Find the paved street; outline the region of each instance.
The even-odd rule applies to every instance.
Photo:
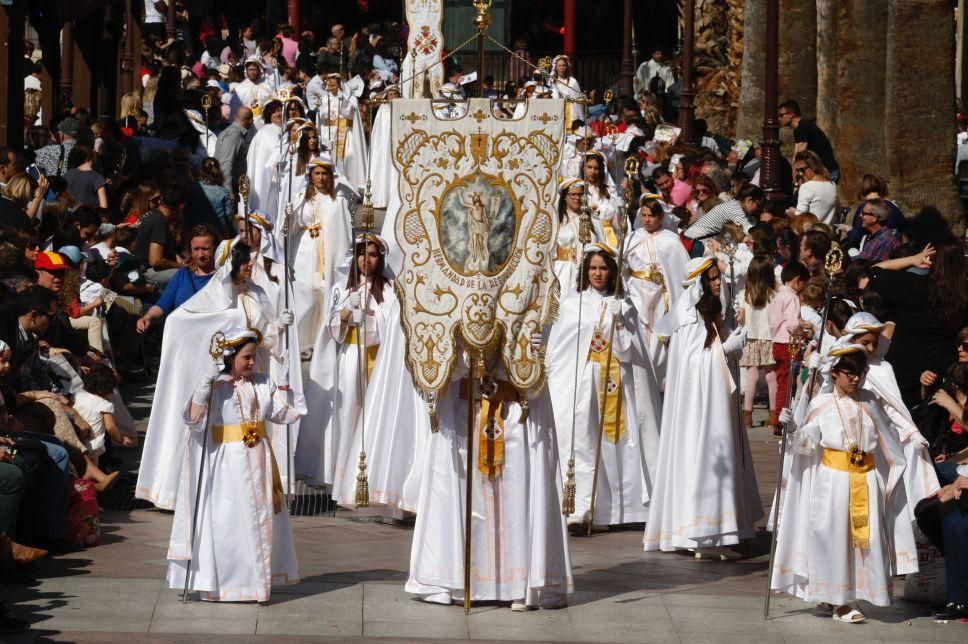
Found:
[[[962,641],[968,640],[968,624],[935,625],[925,605],[900,602],[890,609],[864,608],[871,620],[866,625],[844,625],[814,614],[814,607],[793,599],[775,597],[769,621],[762,618],[769,540],[762,531],[737,562],[698,560],[686,554],[643,553],[640,528],[570,538],[576,592],[565,610],[514,613],[502,605],[478,606],[466,617],[462,609],[422,603],[404,593],[412,529],[377,522],[377,512],[340,511],[337,517],[297,517],[292,519],[303,582],[275,590],[269,605],[180,602],[180,592],[164,588],[165,556],[172,515],[152,510],[106,511],[101,546],[45,560],[36,586],[4,586],[4,593],[20,614],[34,622],[34,632],[0,641],[147,642],[274,641],[297,642],[333,639],[594,641],[599,642],[817,642],[837,640],[872,641]],[[775,479],[775,441],[764,427],[751,432],[757,476],[764,505],[769,503]],[[141,390],[128,396],[136,413],[143,415],[151,393]]]

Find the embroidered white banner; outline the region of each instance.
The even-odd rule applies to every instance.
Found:
[[[407,361],[417,388],[428,394],[440,393],[449,385],[460,342],[489,356],[499,351],[510,382],[525,395],[541,388],[545,377],[542,358],[530,344],[531,335],[552,319],[557,309],[553,263],[557,231],[556,198],[557,169],[564,132],[564,101],[544,98],[529,101],[524,117],[512,121],[495,118],[488,99],[471,99],[461,118],[438,119],[431,101],[401,99],[393,102],[392,137],[400,200],[394,233],[404,258],[396,282],[402,312],[401,319],[408,346]]]
[[[405,98],[422,98],[425,79],[429,82],[432,96],[439,96],[443,81],[443,65],[437,64],[441,58],[444,45],[444,37],[442,32],[443,0],[406,0],[406,17],[409,28],[409,34],[407,42],[407,52],[401,67],[400,76],[403,81],[400,94]]]

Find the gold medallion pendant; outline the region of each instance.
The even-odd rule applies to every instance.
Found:
[[[244,421],[242,424],[242,441],[247,448],[252,448],[259,444],[261,440],[259,429],[260,429],[260,423],[253,421]]]
[[[858,445],[852,443],[849,447],[849,455],[850,463],[855,466],[862,466],[866,463],[867,456],[866,452],[861,450]]]
[[[596,329],[593,335],[590,346],[591,351],[595,353],[600,353],[606,350],[608,346],[608,341],[603,334],[600,329]]]

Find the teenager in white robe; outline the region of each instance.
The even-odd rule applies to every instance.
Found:
[[[595,136],[594,132],[585,127],[580,127],[566,137],[563,147],[561,160],[559,164],[559,175],[561,179],[580,178],[582,169],[582,163],[585,152],[594,148]]]
[[[270,78],[263,79],[263,68],[261,63],[258,59],[252,58],[245,61],[245,68],[246,79],[236,85],[231,89],[230,112],[229,120],[234,121],[235,115],[239,107],[248,107],[252,109],[257,127],[263,123],[267,123],[268,119],[263,113],[266,103],[275,97],[276,92],[274,84]]]
[[[578,271],[582,254],[582,245],[579,239],[579,227],[581,206],[584,193],[584,182],[576,178],[563,180],[559,186],[558,214],[559,224],[556,245],[556,254],[554,264],[554,270],[561,293],[568,293],[575,289],[578,283]],[[604,241],[604,235],[599,219],[589,216],[591,243]]]
[[[571,74],[571,65],[569,57],[563,54],[555,57],[552,62],[552,75],[550,79],[551,98],[573,99],[565,101],[565,125],[566,131],[570,132],[575,120],[585,121],[585,109],[583,104],[572,101],[581,97],[581,88],[577,80]]]
[[[355,288],[352,274],[331,317],[331,329],[340,343],[338,369],[340,405],[339,445],[335,473],[334,496],[340,504],[351,507],[355,505],[356,479],[361,449],[365,451],[370,505],[384,505],[395,511],[416,512],[422,459],[430,432],[430,420],[426,405],[413,386],[411,375],[403,368],[406,346],[399,319],[399,303],[393,290],[393,282],[385,267],[386,243],[376,235],[366,235],[367,284],[366,288]],[[366,307],[367,381],[364,413],[360,414],[362,401],[359,389],[359,349],[346,333],[358,320],[364,298],[369,302]],[[360,264],[364,245],[358,240],[356,253]],[[352,293],[360,294],[358,303]]]
[[[327,319],[334,274],[349,250],[352,240],[352,227],[346,200],[336,193],[333,162],[330,156],[325,153],[308,164],[309,181],[305,191],[293,204],[293,218],[289,232],[290,265],[293,272],[294,309],[302,351],[311,350]],[[277,226],[277,235],[285,235]]]
[[[323,150],[318,133],[312,122],[297,117],[286,125],[287,134],[281,140],[289,144],[283,143],[269,161],[273,174],[271,186],[272,194],[271,203],[266,203],[266,208],[271,208],[273,224],[279,228],[283,228],[287,217],[286,206],[305,194],[308,178],[307,174],[309,163],[320,155]],[[290,212],[289,224],[293,226],[293,219]],[[290,147],[293,143],[295,147],[290,155]]]
[[[727,355],[741,351],[746,336],[741,326],[722,341],[722,304],[719,298],[721,278],[720,269],[711,258],[696,258],[687,262],[682,282],[685,290],[657,325],[657,333],[670,342],[660,437],[659,457],[644,545],[646,551],[660,550],[695,549],[698,555],[707,554],[729,559],[734,553],[724,548],[754,536],[754,522],[763,517],[746,431],[739,426],[733,394],[736,386],[728,370]]]
[[[185,436],[179,410],[191,393],[204,365],[198,358],[199,347],[207,347],[214,333],[222,329],[238,326],[257,329],[264,337],[258,353],[259,369],[277,376],[276,371],[285,361],[283,354],[282,327],[292,322],[292,312],[286,311],[276,312],[265,291],[252,281],[253,264],[249,247],[237,242],[230,254],[230,259],[201,290],[166,318],[159,371],[147,428],[135,492],[136,498],[147,500],[162,509],[173,509],[183,473],[181,469]]]
[[[214,347],[222,351],[220,362],[209,362],[182,414],[183,430],[189,434],[184,453],[183,480],[178,493],[167,557],[169,561],[167,581],[170,588],[183,590],[188,573],[190,590],[200,591],[202,599],[213,601],[269,601],[271,587],[299,582],[296,555],[276,456],[267,437],[265,422],[288,423],[296,421],[306,410],[293,405],[284,370],[278,387],[269,376],[255,371],[256,351],[262,336],[253,330],[236,327],[227,330]],[[196,526],[192,527],[197,493],[201,484]]]
[[[371,145],[370,177],[371,187],[371,200],[374,208],[387,208],[390,198],[391,192],[396,190],[397,175],[393,161],[393,152],[391,148],[391,117],[392,107],[391,102],[380,105],[373,122],[370,139]],[[391,101],[400,97],[399,88],[395,84],[387,87],[381,95],[381,99]]]
[[[864,347],[841,342],[830,352],[827,373],[829,391],[818,394],[811,402],[806,420],[793,436],[793,460],[785,493],[783,519],[780,523],[774,567],[771,573],[771,589],[785,592],[809,601],[833,604],[833,619],[855,624],[865,620],[863,613],[847,604],[862,599],[881,606],[890,605],[894,562],[892,524],[887,507],[892,496],[902,487],[903,452],[895,434],[884,427],[889,423],[879,398],[861,386],[868,365]],[[913,540],[913,527],[907,523],[908,537]]]
[[[681,280],[689,256],[677,235],[664,228],[663,224],[666,214],[661,204],[654,200],[647,200],[639,210],[640,227],[627,238],[625,254],[629,295],[638,313],[638,319],[642,326],[648,352],[660,386],[664,383],[666,367],[667,345],[661,341],[655,327],[661,318],[668,313],[672,305],[683,292]]]
[[[266,206],[275,203],[272,191],[272,184],[276,170],[272,163],[277,157],[281,138],[283,134],[282,123],[282,105],[278,100],[272,100],[265,105],[263,113],[267,120],[265,125],[254,135],[248,149],[246,160],[246,172],[250,181],[250,192],[248,198],[248,207],[253,210],[259,209],[274,217],[275,210],[267,210]]]
[[[471,561],[471,601],[511,601],[513,610],[562,606],[573,585],[565,524],[561,513],[560,480],[554,431],[554,421],[547,386],[529,401],[527,417],[499,362],[484,367],[498,391],[492,400],[503,421],[503,469],[491,478],[482,471],[479,458],[473,459],[478,465],[473,474]],[[464,523],[468,400],[461,396],[461,383],[468,371],[463,356],[455,367],[452,381],[437,403],[439,431],[430,435],[419,498],[406,591],[420,596],[425,601],[448,604],[464,599]],[[480,455],[481,431],[474,431],[474,455]],[[531,341],[541,342],[539,333]]]
[[[624,202],[613,183],[610,186],[607,177],[607,165],[603,155],[594,150],[583,156],[582,175],[584,181],[588,204],[592,211],[594,217],[598,219],[602,227],[606,244],[614,248],[618,246],[618,231],[623,229],[621,219],[624,215]]]
[[[366,184],[367,150],[361,121],[357,96],[347,88],[340,86],[340,75],[334,73],[326,76],[326,90],[320,98],[320,105],[310,107],[316,108],[317,127],[323,144],[330,150],[338,173],[344,176],[352,184],[358,188]]]
[[[558,319],[550,331],[546,361],[557,435],[561,474],[565,479],[574,439],[574,464],[576,488],[575,512],[568,517],[569,524],[586,524],[591,517],[593,524],[605,526],[647,521],[649,500],[658,452],[661,399],[634,306],[628,300],[618,300],[614,295],[618,270],[612,251],[602,244],[595,244],[585,255],[582,267],[585,276],[582,285],[562,295]],[[605,373],[609,350],[609,337],[613,322],[609,371]],[[594,517],[590,516],[593,486],[596,492]],[[598,487],[593,485],[599,448]]]

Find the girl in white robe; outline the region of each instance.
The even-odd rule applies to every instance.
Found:
[[[565,127],[567,132],[571,132],[574,121],[579,120],[585,123],[585,107],[580,103],[573,101],[581,96],[581,89],[577,79],[571,76],[571,66],[569,57],[563,54],[555,57],[552,62],[553,75],[551,77],[551,98],[573,99],[565,101]]]
[[[312,349],[328,318],[330,295],[336,270],[348,252],[352,241],[352,227],[346,201],[334,191],[334,167],[330,157],[326,153],[309,163],[309,185],[295,210],[294,220],[289,232],[290,265],[293,272],[294,311],[301,345],[300,350],[304,352]]]
[[[583,262],[584,284],[562,297],[558,319],[551,329],[546,360],[555,419],[561,474],[565,479],[574,436],[575,512],[568,517],[569,524],[581,525],[589,522],[603,526],[647,521],[653,473],[658,453],[660,395],[634,306],[613,296],[618,269],[610,250],[600,243],[587,253]],[[609,335],[614,320],[615,325],[611,343],[611,362],[607,376],[604,372],[608,361]],[[593,486],[595,490],[595,515],[590,516]],[[598,486],[593,485],[599,448]]]
[[[284,495],[275,456],[266,435],[265,422],[287,423],[297,420],[304,412],[290,405],[285,377],[278,388],[267,375],[254,372],[256,349],[262,337],[252,329],[230,328],[216,343],[225,362],[210,363],[183,412],[183,420],[190,430],[184,455],[183,480],[178,493],[168,553],[169,564],[167,581],[170,588],[183,589],[188,571],[191,590],[200,591],[202,599],[213,601],[269,601],[271,586],[298,583],[298,568]],[[201,482],[197,525],[192,528],[197,491]]]
[[[614,248],[618,246],[618,240],[617,231],[624,229],[620,218],[624,215],[624,203],[614,185],[607,185],[607,166],[604,156],[601,152],[594,150],[588,152],[583,158],[583,178],[587,195],[588,205],[591,209],[594,217],[598,219],[602,227],[605,243]]]
[[[560,293],[569,293],[577,287],[578,270],[582,252],[582,245],[579,240],[579,226],[581,205],[585,183],[575,177],[561,182],[559,189],[558,216],[559,220],[554,267],[555,276],[558,280]],[[591,243],[604,241],[604,234],[599,220],[592,215],[590,222]]]
[[[498,405],[503,424],[504,449],[503,468],[491,479],[478,468],[473,474],[473,488],[471,601],[512,601],[512,610],[561,606],[573,586],[565,525],[561,513],[560,482],[551,405],[547,387],[529,401],[529,413],[524,417],[522,406],[507,381],[501,363],[486,369],[498,391],[491,404]],[[440,430],[430,436],[420,490],[406,591],[431,602],[449,604],[463,599],[464,575],[464,523],[468,400],[461,396],[461,382],[467,374],[466,360],[461,359],[455,367],[452,384],[440,397],[437,408]],[[480,455],[480,431],[474,431],[474,454]],[[531,340],[541,342],[537,335]]]
[[[895,435],[884,427],[889,422],[878,398],[860,386],[868,367],[864,347],[841,342],[831,352],[827,367],[828,390],[812,399],[805,422],[793,436],[793,460],[785,493],[783,517],[778,536],[771,588],[814,602],[833,604],[833,619],[856,624],[865,620],[865,616],[847,603],[863,600],[882,606],[890,605],[895,555],[892,544],[892,524],[887,507],[893,495],[898,492],[904,455]],[[912,527],[908,524],[909,537],[913,538]]]
[[[668,312],[683,290],[680,279],[690,258],[678,236],[662,226],[666,215],[661,203],[650,199],[639,210],[641,226],[630,235],[626,243],[625,257],[629,295],[638,313],[638,319],[642,326],[648,352],[656,373],[656,377],[661,387],[665,379],[667,346],[660,339],[656,331],[657,322]]]
[[[719,298],[721,275],[712,258],[696,258],[687,262],[682,282],[686,289],[657,327],[658,335],[670,339],[661,428],[658,466],[644,542],[645,551],[687,549],[704,550],[714,557],[729,558],[735,554],[723,548],[754,536],[754,522],[763,516],[746,431],[739,425],[733,395],[736,387],[727,364],[727,355],[741,351],[745,338],[742,327],[738,327],[725,341],[721,340],[722,304]]]

